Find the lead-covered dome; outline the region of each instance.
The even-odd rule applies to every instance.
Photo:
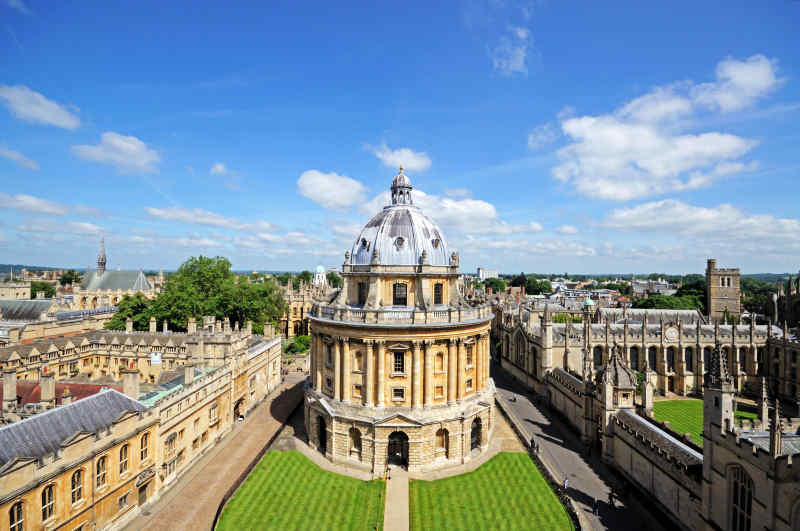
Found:
[[[351,256],[351,265],[367,265],[373,262],[373,253],[377,250],[378,263],[382,265],[419,265],[425,252],[425,263],[436,266],[449,266],[450,257],[445,239],[439,227],[418,208],[414,206],[410,195],[412,188],[409,178],[404,174],[401,166],[397,176],[393,179],[391,189],[392,204],[386,206],[364,226],[353,245]]]

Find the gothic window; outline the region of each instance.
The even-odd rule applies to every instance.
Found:
[[[54,487],[52,484],[47,486],[43,489],[41,494],[42,510],[42,520],[46,521],[52,517],[54,512]]]
[[[434,304],[439,305],[443,304],[443,283],[435,283],[434,286]]]
[[[128,470],[128,452],[129,448],[127,444],[124,444],[120,449],[119,471],[121,475]]]
[[[693,360],[694,362],[693,347],[686,347],[684,353],[684,358],[685,370],[689,371],[693,371]]]
[[[654,370],[656,369],[657,354],[657,350],[655,346],[648,347],[648,365],[649,369]]]
[[[142,435],[140,442],[140,461],[144,461],[147,459],[149,450],[149,432]]]
[[[599,346],[595,346],[593,350],[593,359],[594,367],[596,368],[601,366],[603,362],[603,349]]]
[[[747,352],[745,347],[740,347],[739,352],[739,361],[740,369],[743,370],[746,365],[746,358]]]
[[[405,352],[394,352],[394,371],[392,372],[399,373],[404,373],[405,371],[404,365],[405,357]]]
[[[73,473],[71,480],[71,501],[73,505],[82,499],[82,470],[78,470]]]
[[[703,362],[705,370],[708,370],[708,367],[710,363],[710,359],[712,350],[711,347],[705,347],[703,351]]]
[[[107,459],[104,455],[98,459],[96,466],[96,486],[99,488],[106,484],[106,469]]]
[[[670,372],[674,372],[675,368],[675,346],[669,346],[666,353],[667,371]]]
[[[13,505],[9,511],[9,515],[10,531],[24,531],[23,506],[22,502],[18,502]]]
[[[730,508],[731,523],[730,528],[733,531],[751,531],[751,526],[752,505],[753,497],[753,483],[746,471],[740,466],[733,466],[729,470]]]
[[[404,283],[395,283],[393,286],[393,306],[407,306],[407,285]]]
[[[358,282],[358,305],[365,305],[367,300],[368,286],[368,282]]]
[[[533,347],[531,350],[531,359],[532,371],[534,376],[538,376],[538,362],[537,358],[538,358],[537,350]]]
[[[637,346],[632,346],[630,350],[630,367],[634,370],[639,370],[639,350]]]
[[[520,367],[524,367],[525,361],[525,343],[524,339],[519,335],[516,342],[515,364]]]

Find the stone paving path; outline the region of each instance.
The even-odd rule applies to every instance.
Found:
[[[409,531],[409,477],[407,471],[401,467],[391,466],[386,488],[386,494],[384,518],[384,531]]]
[[[281,387],[249,414],[245,422],[236,424],[233,431],[196,463],[157,501],[136,517],[123,528],[127,531],[163,531],[196,529],[210,530],[218,506],[224,495],[259,452],[280,428],[303,398],[303,382],[306,376],[300,373],[289,373]]]
[[[586,457],[583,444],[578,436],[566,425],[566,421],[556,417],[554,421],[545,410],[541,410],[532,403],[524,387],[494,364],[491,371],[499,395],[506,400],[512,414],[522,425],[529,439],[534,435],[541,449],[539,456],[559,483],[563,483],[565,477],[569,479],[568,493],[575,503],[582,524],[591,529],[642,530],[645,521],[648,531],[668,530],[660,522],[668,523],[665,517],[653,512],[654,508],[641,504],[634,490],[622,500],[616,499],[614,510],[608,503],[608,495],[613,485],[618,494],[616,475],[595,455]],[[599,502],[598,515],[593,514],[593,506],[596,498]]]

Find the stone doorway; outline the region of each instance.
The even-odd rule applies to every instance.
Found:
[[[391,433],[388,439],[387,456],[387,463],[390,465],[396,465],[406,468],[408,467],[409,445],[409,440],[407,435],[401,431],[396,431]]]
[[[321,416],[318,416],[317,427],[317,448],[324,456],[327,452],[327,432],[325,419]]]
[[[481,445],[482,433],[482,426],[481,419],[478,417],[474,419],[471,427],[470,446],[470,450],[480,450]]]
[[[147,500],[147,486],[146,484],[141,486],[138,489],[138,505],[141,506],[145,504]]]

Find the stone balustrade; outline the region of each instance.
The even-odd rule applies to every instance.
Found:
[[[368,324],[378,324],[382,323],[391,324],[418,325],[460,323],[481,321],[493,318],[491,306],[485,305],[474,307],[456,308],[452,307],[438,310],[402,309],[386,309],[372,310],[319,303],[312,306],[311,316],[320,319],[341,322]]]

